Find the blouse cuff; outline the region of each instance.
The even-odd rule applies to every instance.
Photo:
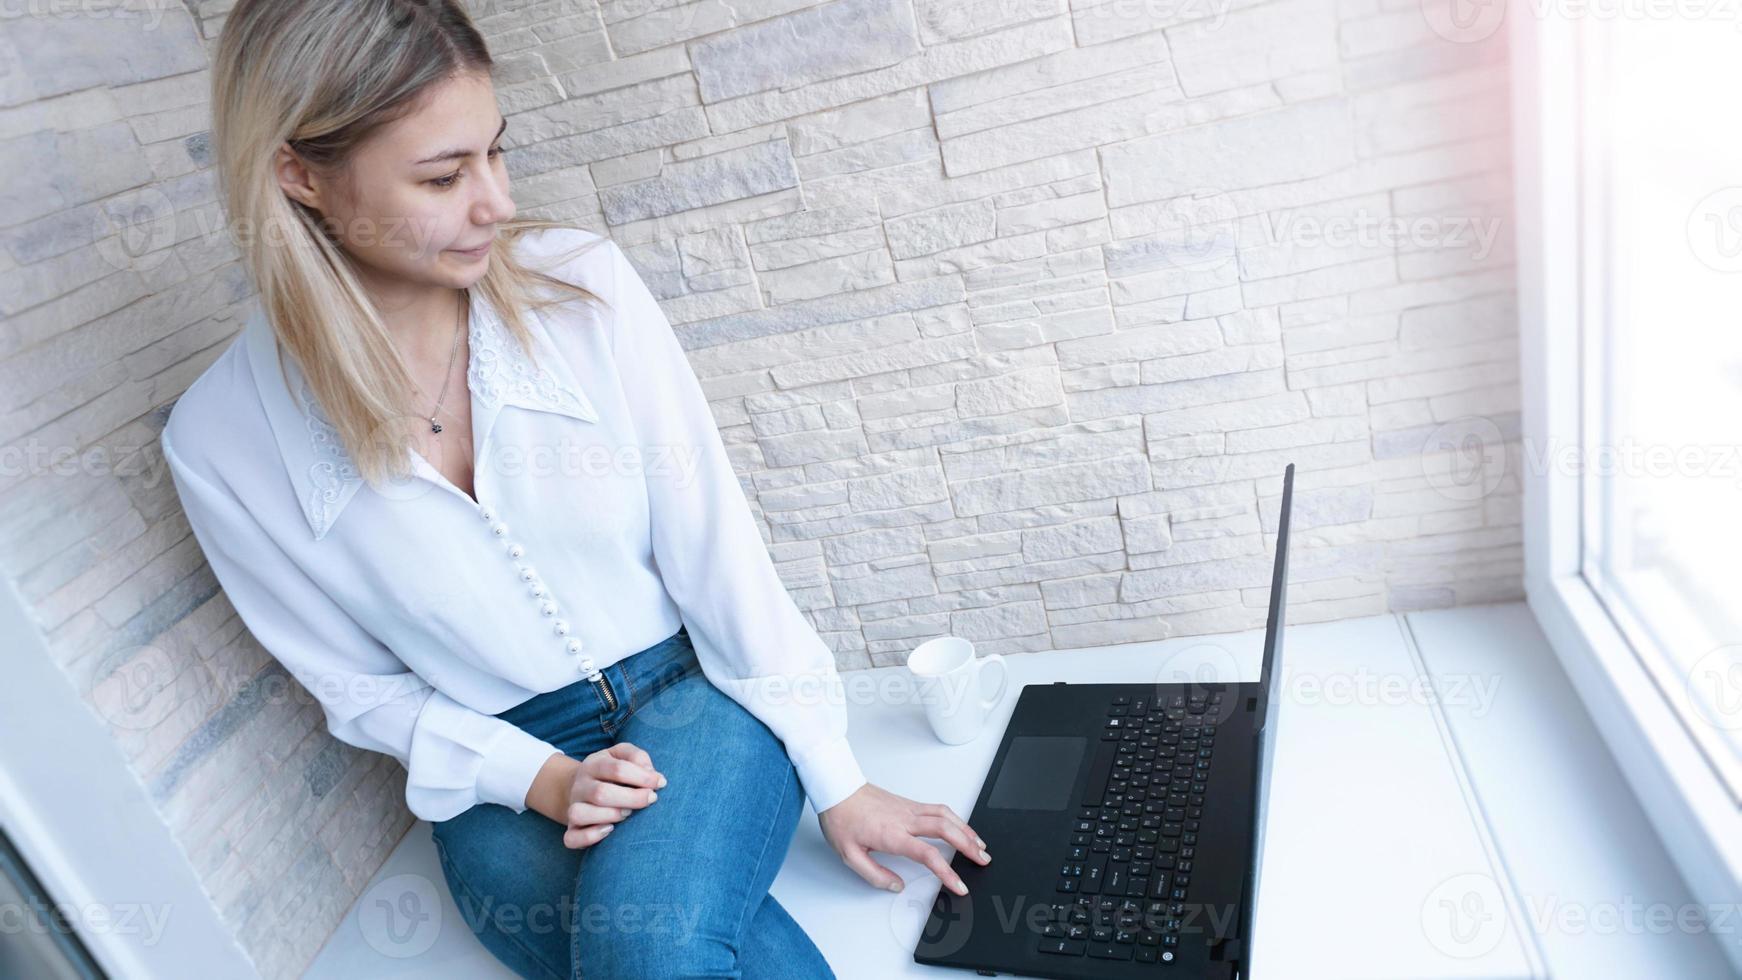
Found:
[[[526,796],[545,761],[562,750],[507,721],[466,708],[439,692],[432,695],[413,733],[408,769],[407,804],[417,817],[432,822],[450,819],[479,802],[497,803],[519,814],[527,809]]]
[[[505,730],[485,757],[478,776],[477,789],[480,802],[501,804],[519,814],[527,809],[527,798],[537,775],[552,756],[562,752],[557,747],[524,731],[510,723],[504,722]]]
[[[810,746],[800,747],[797,752],[792,745],[787,747],[801,783],[811,802],[814,811],[819,814],[849,796],[868,782],[845,737],[838,737]]]

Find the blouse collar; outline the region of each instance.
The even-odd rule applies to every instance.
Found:
[[[283,363],[291,385],[287,387],[280,368],[279,345],[258,303],[244,330],[251,369],[280,454],[315,539],[322,539],[364,481],[330,420],[319,405],[294,358]],[[480,458],[491,428],[503,406],[516,406],[596,423],[600,418],[569,366],[548,340],[545,318],[534,310],[524,320],[543,350],[536,365],[521,348],[480,289],[469,289],[469,352],[467,378],[471,396],[474,461]],[[412,468],[426,478],[441,478],[421,455],[408,448]]]

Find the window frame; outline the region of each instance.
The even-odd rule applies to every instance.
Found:
[[[1523,491],[1526,601],[1670,856],[1698,901],[1711,906],[1732,905],[1742,885],[1742,807],[1658,682],[1611,607],[1585,574],[1587,519],[1598,505],[1577,467],[1531,466],[1525,453]],[[1522,385],[1521,415],[1526,447],[1585,446],[1586,400],[1596,397],[1592,344],[1609,336],[1591,331],[1590,316],[1604,313],[1597,251],[1601,245],[1588,204],[1593,165],[1584,136],[1590,131],[1580,94],[1595,57],[1593,25],[1553,5],[1545,8],[1514,8],[1509,21],[1512,67],[1515,215]],[[1742,943],[1719,943],[1742,973]]]
[[[30,737],[0,739],[0,822],[40,885],[64,908],[91,911],[69,923],[92,956],[109,976],[250,976],[256,970],[199,879],[193,867],[93,703],[77,691],[48,646],[31,607],[9,582],[0,581],[0,635],[14,638],[7,682],[0,686],[0,716]],[[162,932],[150,943],[144,905],[170,911]]]

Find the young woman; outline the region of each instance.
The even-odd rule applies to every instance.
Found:
[[[831,653],[794,605],[773,568],[703,394],[666,317],[617,245],[591,232],[516,218],[501,153],[504,131],[485,43],[455,0],[240,0],[227,18],[213,68],[213,143],[228,218],[260,295],[259,313],[175,405],[161,444],[193,530],[227,596],[260,644],[318,699],[333,736],[403,763],[408,807],[432,824],[447,885],[486,947],[522,976],[830,976],[817,949],[769,892],[808,795],[827,841],[865,882],[900,890],[901,880],[869,852],[909,856],[961,894],[965,890],[930,837],[987,862],[984,843],[949,807],[912,801],[867,783],[845,739],[845,709]]]

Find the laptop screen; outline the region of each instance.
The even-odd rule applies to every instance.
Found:
[[[1288,559],[1294,468],[1292,463],[1286,467],[1280,505],[1276,549],[1260,681],[1260,697],[1256,754],[1252,873],[1243,911],[1245,950],[1245,960],[1249,973],[1255,910],[1261,873],[1270,768],[1275,740],[1275,719],[1281,696],[1281,664],[1286,606]]]

